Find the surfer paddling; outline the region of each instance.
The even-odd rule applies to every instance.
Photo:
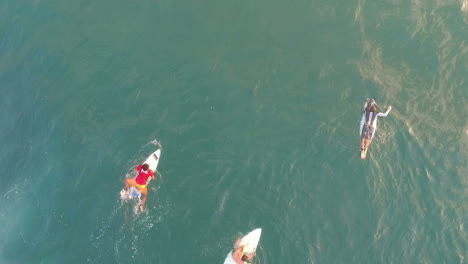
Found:
[[[262,230],[261,228],[257,228],[249,233],[245,236],[236,240],[234,244],[233,248],[228,254],[223,264],[245,264],[251,261],[255,257],[256,253],[256,249],[259,242]]]
[[[366,103],[364,107],[364,112],[363,119],[361,122],[361,159],[365,159],[368,148],[372,141],[375,131],[377,127],[377,117],[386,117],[392,108],[393,107],[389,106],[386,112],[382,113],[378,112],[377,107],[376,101],[372,98],[368,98]]]
[[[146,203],[148,194],[147,187],[147,181],[150,176],[154,181],[155,178],[154,173],[150,168],[149,170],[149,165],[145,163],[136,167],[135,171],[138,171],[138,176],[135,178],[128,178],[125,180],[125,184],[126,194],[128,195],[130,191],[130,186],[133,186],[140,190],[143,197],[141,201],[140,210],[141,211],[143,211],[145,203]]]
[[[245,264],[251,260],[252,260],[256,253],[257,252],[253,252],[249,254],[245,254],[245,251],[246,245],[241,245],[242,239],[243,238],[238,238],[235,243],[234,246],[231,256],[235,263],[238,264]]]

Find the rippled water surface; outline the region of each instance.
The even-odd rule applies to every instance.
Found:
[[[138,1],[0,0],[0,263],[222,263],[236,236],[259,227],[264,228],[255,263],[399,263],[468,263],[468,127],[467,118],[468,80],[468,2],[461,0],[326,1],[322,0],[195,1],[143,0]],[[135,215],[132,203],[120,203],[119,194],[125,175],[154,151],[158,142],[163,146],[158,169],[162,176],[150,184],[147,211]],[[365,161],[359,159],[359,123],[365,97],[376,97],[382,111],[392,104],[389,116],[380,119],[377,133]]]

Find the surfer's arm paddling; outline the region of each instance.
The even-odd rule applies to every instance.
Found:
[[[392,108],[390,105],[387,109],[388,110],[384,113],[379,113],[378,112],[377,117],[386,117],[388,115]]]

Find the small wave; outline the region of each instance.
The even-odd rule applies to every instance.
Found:
[[[162,144],[156,139],[155,139],[151,141],[146,144],[145,146],[151,144],[157,146],[162,152]]]
[[[9,198],[9,194],[13,192],[16,194],[18,194],[18,186],[15,186],[15,187],[6,192],[3,196],[5,198]]]

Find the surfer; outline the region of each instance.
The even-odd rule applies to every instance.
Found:
[[[135,170],[138,171],[138,176],[135,178],[127,178],[125,182],[125,186],[126,192],[128,195],[130,191],[130,186],[133,186],[140,190],[143,196],[140,207],[140,210],[143,211],[147,198],[148,194],[147,193],[147,181],[150,176],[154,181],[155,178],[154,173],[150,168],[149,170],[149,165],[147,163],[137,166]]]
[[[246,245],[240,245],[242,238],[238,238],[235,243],[234,246],[232,253],[232,258],[235,262],[237,264],[244,264],[248,262],[254,257],[256,253],[255,252],[248,254],[244,254],[244,252]]]
[[[372,98],[368,98],[364,108],[365,114],[365,122],[362,128],[361,135],[361,152],[366,151],[371,143],[373,136],[377,123],[377,117],[386,117],[392,108],[393,107],[389,106],[386,112],[382,113],[378,112],[377,107],[376,101]]]

